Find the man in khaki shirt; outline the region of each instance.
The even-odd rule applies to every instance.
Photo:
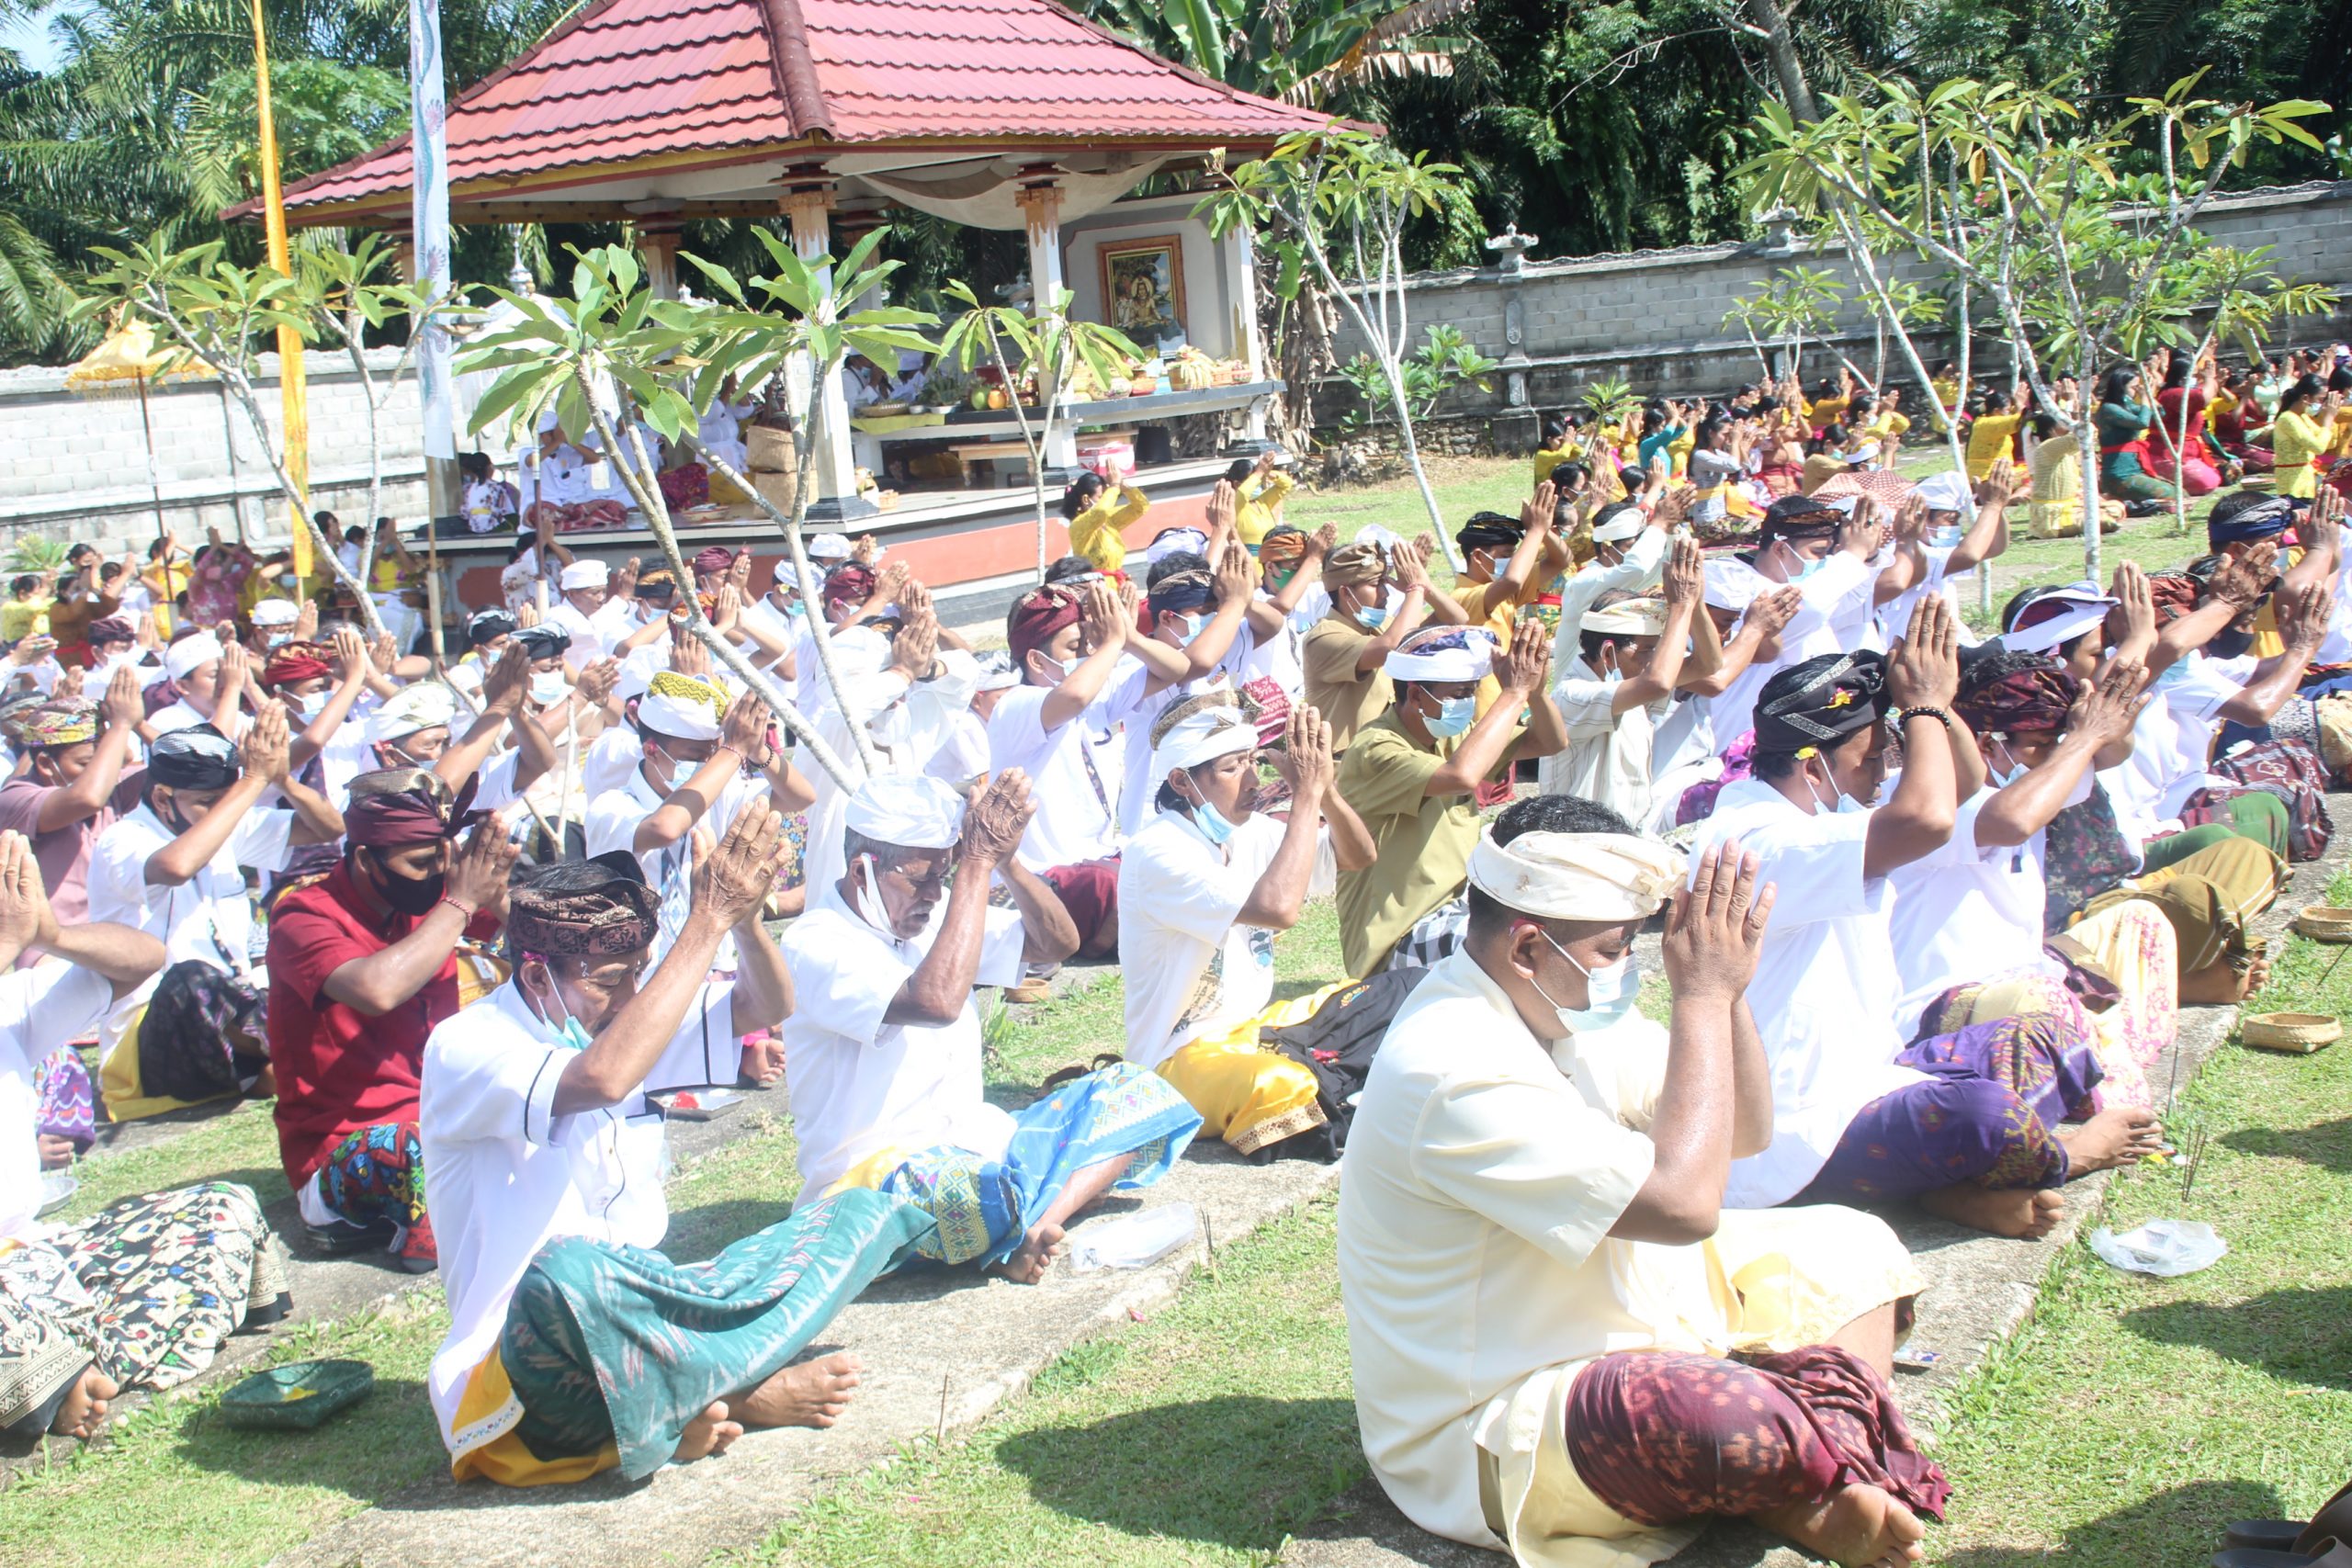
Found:
[[[1549,633],[1532,621],[1520,628],[1508,652],[1483,626],[1431,626],[1405,640],[1383,666],[1397,694],[1390,711],[1365,725],[1340,767],[1337,791],[1362,819],[1378,851],[1372,865],[1339,874],[1337,895],[1344,957],[1350,976],[1362,977],[1378,971],[1418,920],[1459,893],[1480,826],[1475,792],[1482,782],[1506,782],[1518,757],[1555,753],[1567,744],[1564,728],[1548,694]],[[1481,716],[1475,713],[1476,686],[1491,671],[1503,694]],[[1525,729],[1518,722],[1522,709],[1531,715]]]
[[[1385,548],[1378,544],[1357,541],[1332,552],[1324,566],[1323,580],[1331,600],[1330,610],[1303,637],[1301,651],[1306,702],[1327,716],[1335,751],[1344,750],[1363,727],[1389,709],[1395,693],[1383,666],[1389,655],[1428,619],[1457,625],[1464,618],[1458,604],[1430,583],[1424,565],[1432,542],[1426,535],[1413,545]]]

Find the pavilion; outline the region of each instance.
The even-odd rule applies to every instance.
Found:
[[[1198,195],[1130,198],[1148,176],[1259,155],[1286,135],[1329,124],[1327,115],[1239,92],[1150,53],[1047,0],[599,0],[453,103],[446,119],[453,222],[465,224],[631,222],[656,290],[674,295],[681,225],[690,218],[786,216],[803,256],[824,255],[904,208],[978,227],[1026,231],[1032,294],[1069,288],[1078,317],[1106,321],[1105,255],[1166,247],[1184,339],[1205,353],[1249,367],[1238,384],[1083,403],[1047,456],[1048,470],[1073,463],[1079,425],[1132,431],[1191,415],[1223,415],[1261,439],[1265,402],[1281,388],[1265,372],[1247,232],[1214,237],[1191,212]],[[1034,576],[1036,545],[1030,485],[913,491],[887,513],[858,497],[854,472],[860,457],[879,473],[883,442],[946,438],[970,443],[1013,434],[1012,415],[964,408],[902,420],[850,420],[838,382],[820,389],[813,520],[877,533],[933,587],[997,592]],[[288,223],[407,230],[412,162],[405,135],[285,191]],[[1139,533],[1185,520],[1225,466],[1212,440],[1208,452],[1144,468],[1137,476],[1159,504]],[[566,536],[596,554],[650,553],[650,531]],[[492,572],[504,540],[444,546]]]

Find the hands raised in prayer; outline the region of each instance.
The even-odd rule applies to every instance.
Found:
[[[1663,576],[1664,598],[1669,607],[1696,604],[1703,595],[1703,559],[1699,545],[1693,537],[1682,536],[1672,541]]]
[[[495,712],[510,716],[518,712],[528,691],[532,671],[528,652],[521,643],[510,640],[485,675],[483,685],[483,705],[486,712]]]
[[[1228,536],[1216,566],[1215,587],[1219,606],[1238,601],[1246,604],[1253,587],[1253,562],[1246,547],[1237,536]]]
[[[1306,555],[1320,558],[1328,556],[1338,547],[1338,530],[1335,524],[1327,523],[1308,536],[1304,547]]]
[[[2288,648],[2307,659],[2325,640],[2333,607],[2333,594],[2330,585],[2324,581],[2304,583],[2281,596],[2276,606],[2278,626]]]
[[[1124,646],[1136,628],[1135,607],[1126,595],[1135,590],[1131,581],[1122,588],[1114,587],[1108,580],[1098,580],[1087,584],[1081,613],[1085,649],[1090,652],[1109,646]]]
[[[1672,484],[1667,489],[1650,519],[1651,525],[1669,531],[1686,520],[1696,496],[1696,486],[1687,481]]]
[[[1701,857],[1690,886],[1677,895],[1668,912],[1663,942],[1663,964],[1674,996],[1732,1004],[1743,996],[1755,974],[1776,890],[1771,883],[1759,884],[1759,858],[1743,851],[1735,839],[1713,844]]]
[[[239,748],[243,775],[275,784],[283,784],[291,773],[289,722],[283,703],[264,697],[255,704],[251,723]]]
[[[131,667],[125,665],[117,668],[110,678],[101,701],[101,716],[104,728],[110,729],[134,727],[145,718],[144,703],[141,688]]]
[[[988,870],[1014,855],[1037,808],[1026,773],[1018,768],[1001,771],[973,795],[967,806],[961,839],[961,857],[968,864]]]
[[[732,699],[721,720],[720,747],[732,750],[744,763],[757,767],[764,764],[767,750],[766,741],[771,717],[767,705],[754,694],[748,689]]]
[[[357,630],[348,626],[338,626],[334,632],[332,641],[336,679],[339,684],[356,685],[365,682],[372,667],[366,641]]]
[[[1959,676],[1956,628],[1947,600],[1940,593],[1923,594],[1914,611],[1906,635],[1889,658],[1885,687],[1893,708],[1949,707],[1957,693]]]
[[[2066,721],[2069,733],[2087,737],[2101,750],[2130,736],[2140,715],[2153,698],[2153,694],[2140,691],[2145,678],[2144,667],[2135,660],[2119,660],[2111,663],[2093,680],[2082,682]]]
[[[608,656],[594,660],[580,671],[575,682],[575,692],[579,697],[589,705],[601,707],[608,701],[617,682],[621,665],[616,659]]]
[[[902,625],[893,641],[893,665],[910,683],[930,680],[936,667],[939,627],[931,594],[919,583],[910,582],[899,601],[905,616]]]
[[[28,950],[45,947],[55,941],[59,928],[47,895],[39,863],[28,839],[14,830],[0,833],[0,946],[11,958]]]
[[[487,908],[503,919],[510,874],[518,857],[521,847],[511,840],[504,819],[494,810],[475,826],[463,847],[455,853],[445,881],[445,896],[470,918],[475,913]]]
[[[724,839],[715,843],[707,828],[698,826],[692,831],[693,868],[690,897],[690,911],[729,929],[757,914],[773,888],[780,865],[785,842],[783,817],[762,796],[750,799],[735,818]]]
[[[1547,479],[1537,485],[1531,498],[1522,504],[1520,514],[1521,525],[1523,532],[1531,536],[1539,536],[1551,530],[1556,513],[1557,488],[1553,479]]]
[[[2210,586],[2216,597],[2242,609],[2254,606],[2275,576],[2278,547],[2274,541],[2265,540],[2253,544],[2242,557],[2224,558],[2216,569]]]
[[[1875,500],[1867,495],[1857,499],[1852,513],[1838,526],[1835,548],[1866,561],[1876,554],[1882,540],[1880,506]]]
[[[1228,479],[1219,479],[1214,486],[1204,504],[1205,532],[1210,538],[1216,538],[1221,533],[1231,528],[1238,510],[1238,490]]]
[[[1792,584],[1784,584],[1758,594],[1750,603],[1746,613],[1746,620],[1756,626],[1765,637],[1776,637],[1792,619],[1803,604],[1802,590]]]
[[[1330,728],[1317,708],[1303,704],[1292,710],[1285,731],[1284,764],[1280,770],[1290,784],[1294,799],[1303,807],[1317,807],[1335,780],[1336,765],[1332,753]]]
[[[711,670],[710,651],[694,634],[690,623],[673,623],[670,627],[672,640],[671,669],[676,673],[697,679],[708,679]]]
[[[1517,624],[1511,644],[1493,668],[1504,698],[1523,703],[1531,694],[1544,689],[1551,658],[1551,634],[1532,616]]]
[[[1974,499],[1979,509],[1997,510],[2006,508],[2015,492],[2017,468],[2014,459],[2005,456],[1996,459],[1990,468],[1985,478],[1975,489]]]
[[[2118,603],[2109,613],[2104,628],[2109,645],[2119,649],[2132,649],[2143,654],[2154,643],[2158,629],[2152,591],[2145,570],[2135,562],[2127,559],[2119,565],[2109,591]]]

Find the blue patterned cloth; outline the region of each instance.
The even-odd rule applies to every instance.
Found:
[[[739,1240],[706,1262],[678,1266],[656,1251],[574,1237],[548,1243],[526,1268],[508,1311],[498,1354],[524,1413],[515,1433],[540,1460],[596,1453],[608,1440],[616,1446],[622,1473],[635,1481],[669,1461],[686,1426],[713,1403],[749,1391],[788,1364],[854,1297],[933,1229],[928,1215],[881,1192],[850,1189]]]
[[[1077,1172],[1125,1154],[1136,1156],[1112,1190],[1136,1191],[1164,1177],[1201,1127],[1203,1119],[1173,1087],[1156,1074],[1132,1063],[1115,1063],[1061,1086],[1015,1115],[1016,1128],[1001,1161],[992,1162],[967,1150],[945,1145],[911,1156],[885,1179],[879,1190],[905,1200],[937,1221],[934,1233],[916,1243],[916,1253],[937,1263],[992,1265],[1009,1259],[1032,1224],[1053,1204]]]

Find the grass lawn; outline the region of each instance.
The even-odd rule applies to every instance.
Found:
[[[2169,1281],[2118,1272],[2079,1247],[2058,1264],[2033,1320],[1962,1392],[1940,1453],[1957,1489],[1951,1522],[1929,1535],[1930,1561],[1970,1568],[2020,1568],[2055,1554],[2084,1568],[2201,1563],[2232,1517],[2304,1517],[2352,1472],[2352,1049],[2341,1044],[2302,1058],[2230,1045],[2180,1097],[2175,1138],[2201,1128],[2211,1138],[2186,1201],[2180,1169],[2155,1168],[2128,1174],[2113,1187],[2109,1221],[2119,1232],[2157,1216],[2205,1221],[2230,1244],[2231,1254],[2209,1270]],[[2352,1013],[2352,964],[2320,978],[2344,950],[2292,938],[2256,1010]],[[2352,875],[2338,879],[2330,901],[2352,897]]]

